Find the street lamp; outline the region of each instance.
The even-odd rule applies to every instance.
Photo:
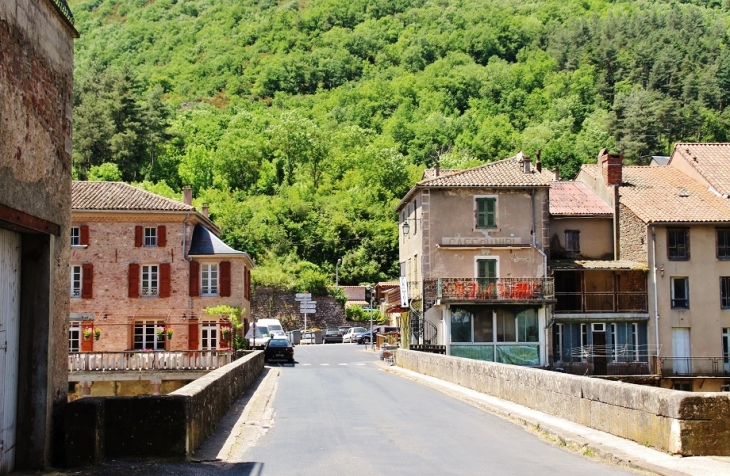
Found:
[[[339,288],[338,281],[338,269],[339,265],[341,262],[342,261],[339,257],[336,263],[336,288]]]
[[[371,285],[366,285],[366,298],[369,294],[369,301],[370,323],[370,338],[371,350],[374,349],[373,321],[373,297],[372,293],[373,289]]]

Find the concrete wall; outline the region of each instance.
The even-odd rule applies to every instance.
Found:
[[[161,396],[119,397],[94,397],[82,398],[68,404],[65,410],[65,453],[67,466],[101,463],[106,458],[124,457],[190,458],[194,452],[211,433],[233,403],[255,379],[263,368],[263,352],[257,351],[248,354],[242,358],[214,371],[167,395]]]
[[[0,192],[0,204],[14,211],[12,217],[25,216],[23,223],[39,225],[31,230],[21,227],[14,228],[21,236],[23,276],[21,286],[20,354],[16,461],[16,469],[44,468],[52,460],[52,428],[66,400],[65,360],[67,345],[64,324],[68,314],[68,254],[70,209],[73,66],[73,39],[79,35],[47,0],[12,0],[0,2]],[[0,220],[0,226],[13,229],[13,225]]]
[[[730,415],[730,399],[725,394],[693,393],[627,384],[515,366],[398,349],[395,363],[401,367],[450,382],[593,428],[668,452],[685,456],[706,455],[730,455],[730,427],[726,423]]]

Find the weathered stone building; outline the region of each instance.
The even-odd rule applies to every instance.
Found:
[[[66,326],[68,311],[68,273],[70,212],[73,57],[73,41],[78,35],[65,0],[5,0],[0,3],[0,376],[0,475],[16,469],[33,469],[46,467],[55,455],[54,449],[61,439],[54,436],[54,428],[59,428],[60,409],[66,402],[67,383],[65,366],[67,349]]]

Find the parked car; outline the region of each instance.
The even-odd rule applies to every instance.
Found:
[[[340,331],[340,335],[344,336],[351,328],[350,326],[342,326],[338,327],[339,331]]]
[[[372,339],[370,330],[365,332],[357,334],[354,338],[354,341],[359,344],[362,344],[369,343]]]
[[[327,328],[323,334],[322,343],[325,344],[329,342],[333,342],[342,343],[344,339],[340,333],[339,328]]]
[[[254,326],[251,326],[245,336],[246,341],[247,340],[249,348],[255,348],[264,349],[266,344],[271,338],[268,327],[264,326],[256,326],[254,334]]]
[[[360,334],[368,331],[367,330],[367,329],[363,327],[351,327],[343,336],[343,342],[352,343],[356,342],[355,341],[354,339],[356,334]]]
[[[290,363],[294,363],[294,349],[290,342],[284,338],[271,338],[266,344],[264,348],[264,361],[284,360]]]

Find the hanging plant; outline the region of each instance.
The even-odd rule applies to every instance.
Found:
[[[97,327],[96,326],[93,331],[95,338],[95,340],[99,340],[100,336],[101,336],[102,332],[101,328]]]
[[[156,329],[156,333],[158,340],[164,340],[165,330],[165,328],[161,326],[158,326]]]
[[[223,338],[224,339],[228,340],[231,332],[231,328],[227,326],[221,328],[221,334]]]
[[[93,332],[92,328],[88,327],[85,327],[82,332],[83,334],[84,340],[89,340]]]
[[[173,328],[167,328],[166,331],[168,340],[172,340],[173,336],[174,330]]]

